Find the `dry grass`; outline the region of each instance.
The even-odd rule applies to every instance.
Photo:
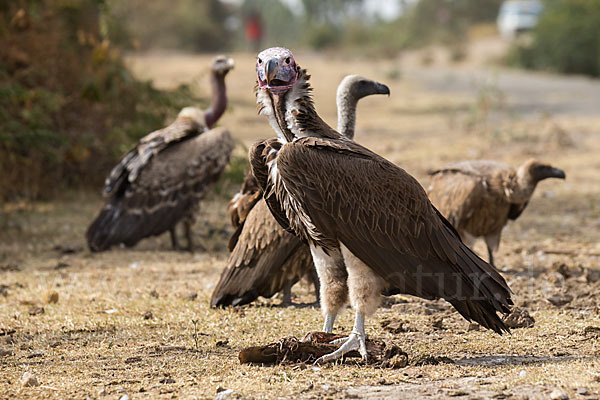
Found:
[[[409,356],[410,366],[401,370],[378,369],[354,364],[322,366],[239,366],[237,352],[245,346],[263,344],[287,335],[301,336],[321,326],[320,311],[311,307],[279,308],[277,298],[237,310],[212,310],[207,307],[212,289],[227,258],[224,244],[230,231],[224,216],[226,198],[215,196],[206,203],[196,226],[196,237],[210,250],[206,253],[188,254],[171,252],[167,236],[146,240],[137,247],[93,255],[84,249],[83,231],[102,203],[98,196],[78,195],[50,204],[6,204],[0,214],[0,275],[5,294],[0,297],[0,347],[13,353],[0,356],[0,397],[76,398],[105,396],[212,398],[219,388],[233,389],[238,396],[251,398],[300,397],[412,396],[515,397],[545,398],[557,387],[577,398],[576,389],[588,388],[588,397],[600,396],[600,348],[597,335],[587,327],[600,327],[599,283],[587,283],[584,277],[565,278],[556,271],[561,262],[569,268],[598,269],[600,234],[600,183],[597,178],[600,149],[595,133],[600,127],[600,118],[551,116],[519,119],[495,104],[489,114],[473,95],[429,92],[411,81],[394,79],[402,66],[393,61],[370,62],[328,59],[310,53],[296,56],[312,72],[317,106],[327,121],[335,122],[334,94],[337,83],[346,73],[359,73],[390,84],[392,96],[364,100],[360,107],[356,139],[407,169],[426,184],[426,170],[457,159],[484,157],[502,160],[516,165],[532,155],[550,161],[567,171],[567,182],[542,182],[524,215],[507,229],[497,259],[516,294],[516,303],[534,315],[537,325],[501,337],[485,331],[467,331],[468,324],[444,303],[393,298],[367,323],[369,335],[397,340]],[[265,121],[256,115],[253,94],[253,58],[249,55],[236,55],[237,67],[229,78],[231,108],[222,121],[245,145],[273,134]],[[161,85],[171,85],[196,74],[203,84],[208,57],[146,56],[131,61],[142,76],[155,77]],[[382,319],[402,319],[413,331],[393,335],[379,326]],[[24,371],[33,371],[42,386],[23,388],[18,381]],[[447,356],[455,362],[418,366],[414,361],[426,356]],[[545,300],[553,294],[571,294],[575,299],[559,308]],[[347,333],[352,327],[352,313],[346,310],[336,328]],[[314,301],[308,287],[296,286],[296,302]],[[47,292],[57,291],[58,303],[44,303]],[[32,306],[43,306],[44,314],[29,315]],[[443,329],[433,328],[433,320],[442,317]]]

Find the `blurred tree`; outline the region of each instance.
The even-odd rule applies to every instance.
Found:
[[[536,27],[533,32],[531,44],[527,45],[518,44],[512,53],[513,60],[523,66],[531,68],[551,70],[563,73],[574,74],[585,74],[593,76],[600,76],[600,0],[546,0],[545,8]]]
[[[173,48],[204,52],[225,51],[230,45],[232,33],[227,30],[225,21],[230,15],[228,8],[219,0],[154,0],[150,1],[142,0],[130,0],[126,1],[112,0],[107,0],[109,15],[108,36],[120,45],[134,46],[142,49],[157,48]]]

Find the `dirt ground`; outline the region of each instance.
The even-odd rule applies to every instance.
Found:
[[[194,254],[172,252],[168,235],[145,240],[135,248],[92,254],[85,248],[84,231],[102,204],[99,194],[69,194],[54,203],[4,204],[0,216],[0,398],[185,398],[441,398],[600,399],[600,113],[600,82],[591,80],[509,71],[480,62],[451,66],[436,52],[382,60],[357,60],[329,54],[297,53],[297,61],[312,73],[316,105],[325,120],[335,125],[335,88],[345,74],[358,73],[390,85],[392,96],[365,99],[359,106],[356,140],[405,168],[427,186],[427,170],[457,160],[479,158],[495,159],[516,165],[533,156],[566,170],[567,181],[542,181],[524,215],[505,229],[497,261],[515,294],[515,304],[534,318],[534,327],[515,328],[511,335],[501,336],[472,327],[446,304],[399,296],[387,299],[374,318],[368,319],[367,332],[369,336],[397,342],[408,355],[408,367],[388,370],[358,364],[257,366],[240,365],[236,356],[243,347],[271,342],[290,335],[299,337],[322,326],[321,312],[313,306],[279,307],[278,297],[238,309],[213,310],[208,307],[211,292],[227,259],[226,243],[230,232],[224,207],[235,186],[205,201],[195,227],[195,238],[208,249]],[[239,152],[256,140],[274,135],[264,118],[256,116],[253,92],[254,55],[235,54],[236,68],[227,79],[231,107],[221,121],[239,140]],[[151,78],[164,87],[192,80],[205,95],[209,56],[150,54],[129,59],[139,76]],[[300,284],[293,289],[297,304],[315,301],[309,286]],[[352,326],[353,313],[346,309],[335,330],[348,333]],[[26,371],[35,375],[39,385],[26,387],[19,381]],[[475,249],[485,255],[482,242]]]

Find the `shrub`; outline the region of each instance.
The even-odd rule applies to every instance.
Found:
[[[542,69],[571,74],[584,74],[592,76],[600,76],[600,0],[548,0],[545,4],[545,9],[532,35],[530,43],[526,44],[516,44],[509,55],[509,61],[528,68]]]

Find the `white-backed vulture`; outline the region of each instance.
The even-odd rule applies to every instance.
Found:
[[[263,199],[259,188],[252,174],[247,174],[241,190],[231,201],[228,208],[235,231],[231,238],[228,246],[231,252],[228,262],[213,292],[211,300],[211,307],[245,305],[255,300],[260,296],[268,298],[281,291],[284,293],[283,304],[291,304],[291,287],[308,273],[315,286],[315,292],[318,300],[318,280],[308,245],[296,236],[286,231],[276,222]],[[363,97],[375,94],[390,94],[389,87],[357,75],[349,75],[343,79],[337,89],[336,102],[338,109],[338,130],[351,139],[354,135],[357,102]]]
[[[431,173],[432,179],[428,191],[429,199],[457,230],[465,243],[472,248],[476,237],[484,237],[487,246],[490,265],[494,265],[493,253],[498,249],[502,230],[509,220],[517,219],[526,207],[539,181],[549,178],[565,179],[565,172],[531,158],[521,165],[517,170],[503,163],[485,160],[464,161],[448,165]]]
[[[188,244],[188,250],[192,251],[191,227],[195,210],[212,183],[216,182],[228,164],[234,145],[230,133],[224,128],[211,129],[224,112],[227,104],[225,77],[233,67],[233,59],[219,55],[213,62],[211,70],[212,100],[209,108],[204,111],[194,107],[183,108],[173,123],[142,138],[134,149],[127,153],[118,165],[113,168],[106,180],[104,191],[106,204],[89,227],[86,234],[89,248],[93,251],[104,251],[115,245],[133,246],[142,239],[170,231],[173,248],[179,249],[175,228],[178,222],[183,221]]]
[[[271,48],[259,53],[257,60],[257,99],[259,113],[267,117],[278,137],[256,143],[249,151],[252,172],[263,191],[265,201],[279,223],[308,242],[321,285],[321,305],[325,318],[324,331],[331,332],[337,314],[348,299],[356,314],[354,328],[339,349],[320,358],[319,362],[333,360],[352,350],[358,350],[366,360],[364,318],[374,313],[380,303],[382,291],[387,288],[428,299],[442,298],[450,302],[461,315],[499,333],[509,330],[497,313],[509,313],[512,302],[510,289],[502,276],[461,241],[457,232],[429,201],[423,187],[407,172],[329,127],[316,113],[310,93],[309,74],[297,65],[291,52],[283,48]]]

